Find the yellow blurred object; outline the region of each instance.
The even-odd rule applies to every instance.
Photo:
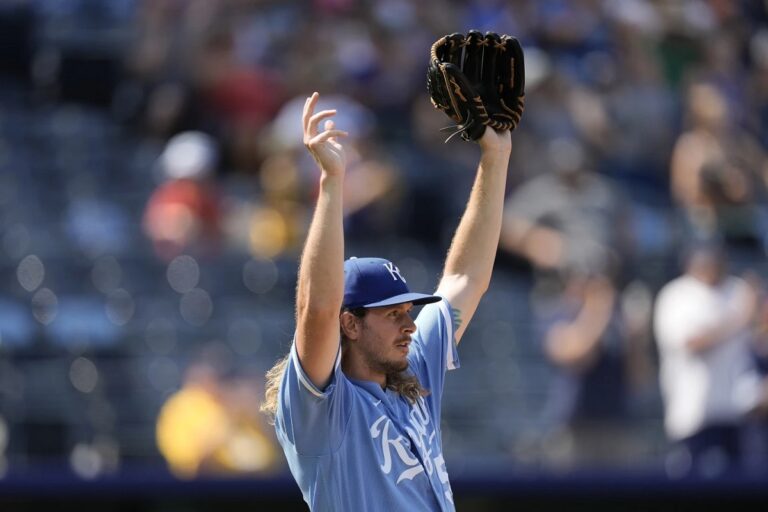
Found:
[[[277,207],[266,206],[256,207],[251,215],[249,232],[250,250],[253,255],[271,259],[288,250],[292,250],[297,242],[302,219],[300,215],[302,211],[294,204],[283,200]]]
[[[259,175],[260,184],[266,196],[272,201],[294,201],[299,200],[301,183],[300,184],[299,171],[295,161],[290,154],[284,153],[279,153],[266,159],[262,165]]]
[[[276,451],[273,444],[260,429],[260,425],[254,420],[231,413],[220,399],[208,390],[199,386],[190,386],[180,390],[169,398],[162,408],[158,417],[156,434],[159,450],[166,460],[172,472],[181,478],[192,478],[202,473],[231,474],[261,472],[272,468],[276,461]]]
[[[187,388],[179,391],[168,399],[162,408],[157,422],[157,440],[160,451],[167,461],[173,472],[182,477],[191,477],[198,473],[201,462],[210,455],[226,436],[228,428],[228,421],[224,409],[208,392],[201,388]]]

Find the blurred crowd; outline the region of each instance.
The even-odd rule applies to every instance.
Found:
[[[345,222],[351,248],[383,250],[417,268],[430,286],[470,186],[477,147],[458,140],[443,143],[448,119],[430,105],[426,89],[426,61],[430,44],[441,35],[475,29],[516,35],[526,56],[526,112],[515,134],[504,223],[496,272],[510,277],[520,302],[493,306],[494,311],[518,308],[532,315],[487,343],[532,345],[543,370],[542,400],[520,421],[540,437],[533,464],[544,469],[653,465],[673,477],[768,470],[768,264],[768,4],[759,0],[374,0],[120,0],[12,1],[1,8],[0,39],[23,51],[5,64],[5,80],[20,80],[33,107],[78,103],[101,109],[141,156],[147,188],[139,210],[126,213],[149,243],[148,255],[170,269],[184,258],[211,262],[233,253],[246,255],[259,265],[246,285],[253,292],[281,262],[295,265],[314,202],[318,172],[302,144],[299,120],[304,97],[318,90],[324,108],[338,108],[336,126],[349,132]],[[157,417],[157,447],[176,475],[265,472],[280,466],[271,433],[256,415],[260,379],[234,375],[206,350],[188,359]],[[80,214],[90,218],[84,244],[115,249],[122,224],[99,229],[91,224],[115,218],[81,206]],[[8,429],[3,426],[4,382],[0,374],[0,476]],[[448,437],[458,459],[474,449]],[[504,439],[512,463],[522,441]],[[272,301],[291,315],[290,297],[273,297]],[[200,326],[198,306],[182,320]],[[192,285],[172,288],[188,297],[199,287]],[[26,255],[5,251],[15,267]],[[198,294],[192,298],[205,305],[218,297]],[[487,394],[488,403],[505,408],[498,396]],[[86,228],[69,218],[75,236]],[[0,301],[0,321],[11,313]]]

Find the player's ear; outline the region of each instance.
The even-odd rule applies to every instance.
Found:
[[[358,339],[360,330],[361,322],[362,319],[356,316],[350,311],[343,311],[340,315],[340,325],[342,334],[347,338],[353,341]]]

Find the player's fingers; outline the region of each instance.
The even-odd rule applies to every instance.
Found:
[[[484,46],[480,43],[485,41],[484,36],[478,31],[474,30],[470,30],[465,40],[465,45],[464,60],[462,70],[464,74],[472,83],[480,83],[480,73],[482,65]]]
[[[524,56],[521,45],[517,39],[511,36],[504,36],[504,41],[508,51],[511,55],[512,60],[508,74],[509,85],[512,89],[512,93],[517,96],[523,95],[525,86],[525,75]]]
[[[332,138],[341,137],[345,137],[349,134],[347,131],[333,129],[335,130],[331,130],[325,131],[315,136],[309,140],[308,145],[312,146],[317,144],[328,140]]]
[[[324,123],[324,130],[327,131],[331,131],[335,129],[335,122],[331,119],[327,119]],[[335,142],[336,142],[336,138],[332,137],[328,141]]]
[[[316,91],[312,95],[305,100],[302,117],[303,129],[306,134],[309,123],[309,120],[312,115],[319,95]]]
[[[461,69],[463,64],[462,57],[465,44],[465,39],[464,35],[458,33],[454,33],[447,37],[447,43],[448,47],[446,60]]]
[[[318,130],[317,127],[320,120],[327,118],[336,114],[336,110],[335,109],[331,110],[325,110],[312,115],[309,119],[306,133],[310,138],[316,135]]]
[[[492,84],[496,83],[498,79],[497,74],[497,62],[499,54],[504,47],[500,37],[495,33],[491,32],[487,32],[484,38],[480,41],[484,47],[483,59],[481,67],[482,83],[487,84]]]

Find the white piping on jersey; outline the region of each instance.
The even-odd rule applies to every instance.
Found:
[[[291,357],[293,358],[293,362],[296,368],[297,374],[301,383],[307,390],[318,398],[322,398],[324,395],[306,376],[298,358],[297,351],[295,343],[291,350]],[[334,366],[334,372],[338,369],[341,359],[341,352],[340,346]]]

